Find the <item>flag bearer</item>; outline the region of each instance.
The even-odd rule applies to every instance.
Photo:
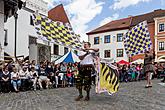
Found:
[[[95,49],[91,48],[91,44],[89,42],[85,42],[84,44],[84,48],[83,50],[82,48],[83,52],[81,52],[79,57],[81,61],[80,60],[79,73],[77,77],[77,79],[76,83],[77,81],[76,88],[77,88],[79,92],[79,96],[74,100],[77,101],[78,101],[82,99],[83,97],[82,93],[82,89],[84,89],[85,90],[87,95],[86,96],[84,100],[84,101],[88,101],[90,100],[90,96],[91,82],[91,75],[92,71],[94,68],[94,54],[99,51],[99,49]]]

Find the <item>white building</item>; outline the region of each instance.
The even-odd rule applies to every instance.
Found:
[[[129,61],[127,60],[129,60],[126,53],[124,49],[123,38],[124,34],[127,32],[128,32],[131,21],[131,18],[126,18],[124,19],[123,19],[112,21],[92,31],[87,33],[89,42],[90,42],[92,47],[95,48],[99,48],[99,54],[100,58],[108,60],[113,62],[117,62],[121,60]]]
[[[49,59],[54,60],[60,56],[64,55],[66,52],[70,50],[70,49],[65,47],[44,41],[37,39],[37,36],[36,31],[33,24],[32,18],[32,14],[37,11],[40,14],[43,16],[47,16],[48,18],[48,3],[42,0],[26,0],[26,6],[17,12],[18,13],[17,26],[17,31],[16,50],[16,55],[17,57],[21,56],[25,58],[27,57],[31,60],[36,59],[34,60],[40,61],[44,59],[51,60]],[[14,58],[15,50],[15,19],[16,18],[12,17],[7,20],[9,21],[5,23],[5,42],[4,51],[9,55]]]
[[[12,16],[13,16],[15,12],[17,12],[18,9],[21,9],[24,1],[22,0],[16,0],[18,1],[14,0],[0,0],[0,34],[1,32],[0,37],[0,60],[4,60],[4,39],[5,41],[4,36],[6,31],[4,31],[4,22],[7,22],[7,19]]]
[[[16,48],[16,56],[23,56],[24,58],[28,56],[29,56],[30,59],[34,59],[36,60],[38,59],[38,55],[37,48],[38,48],[37,44],[40,44],[47,45],[47,42],[43,42],[42,40],[38,40],[37,37],[37,35],[34,28],[32,19],[32,15],[35,11],[39,10],[37,11],[44,16],[47,16],[48,11],[47,4],[47,3],[42,0],[26,0],[26,6],[22,8],[22,9],[17,12],[18,13],[17,26],[17,31]],[[11,56],[14,57],[15,43],[15,19],[16,18],[12,17],[7,20],[9,21],[5,23],[5,28],[6,32],[5,37],[5,42],[6,44],[4,48],[5,52]]]

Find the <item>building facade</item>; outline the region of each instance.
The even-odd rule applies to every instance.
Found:
[[[156,9],[158,10],[155,10],[151,12],[135,16],[132,16],[132,19],[130,27],[131,28],[141,22],[146,20],[148,25],[148,30],[150,34],[150,36],[152,43],[152,47],[154,51],[155,49],[155,44],[156,46],[155,41],[155,23],[154,18],[165,16],[165,10],[161,9]],[[138,54],[140,55],[136,55],[130,58],[131,62],[132,61],[139,59],[144,59],[144,54]]]
[[[14,16],[17,11],[17,10],[22,8],[24,0],[0,0],[0,34],[1,32],[0,37],[0,60],[4,60],[4,46],[5,44],[4,39],[5,41],[4,36],[6,31],[4,31],[4,23],[8,21],[7,20],[8,18]]]
[[[161,17],[158,17],[154,19],[155,21],[155,52],[156,56],[155,57],[155,61],[159,61],[157,62],[161,61],[165,61],[165,16]]]
[[[124,18],[126,19],[122,19],[114,21],[113,21],[98,28],[88,33],[88,39],[91,44],[93,48],[99,48],[99,55],[101,59],[104,59],[108,61],[108,60],[112,62],[120,62],[118,61],[123,60],[128,61],[129,59],[124,49],[123,38],[124,34],[125,36],[126,32],[128,32],[131,19],[132,18]]]
[[[106,56],[107,52],[103,51],[107,49],[108,49],[110,54],[113,61],[118,61],[121,59],[132,62],[138,59],[144,59],[144,54],[139,54],[128,58],[124,51],[123,57],[118,57],[118,55],[116,54],[121,53],[118,51],[123,51],[119,49],[123,49],[124,50],[123,42],[117,42],[114,40],[113,42],[113,35],[115,40],[116,38],[114,37],[119,36],[116,34],[121,33],[123,33],[123,35],[130,29],[131,29],[138,24],[146,20],[148,24],[148,29],[152,43],[152,47],[156,54],[157,55],[156,58],[157,59],[163,55],[165,54],[164,51],[164,40],[165,42],[164,35],[164,22],[165,10],[159,9],[151,12],[135,16],[130,16],[127,18],[127,21],[123,22],[124,20],[123,19],[112,21],[86,34],[89,36],[89,42],[91,42],[92,46],[95,47],[100,48],[100,57],[108,59]],[[111,43],[105,43],[106,34],[111,36]],[[97,39],[98,42],[99,40],[99,44],[95,44],[93,41]],[[161,32],[159,32],[159,27],[161,30]]]
[[[13,17],[12,17],[7,20],[9,21],[5,23],[5,45],[4,49],[5,53],[6,53],[12,57],[14,56],[15,46],[15,39],[16,41],[16,56],[23,56],[24,58],[29,57],[30,61],[31,60],[33,59],[38,60],[38,56],[40,56],[38,50],[38,45],[40,44],[44,45],[48,45],[48,42],[45,42],[41,40],[37,39],[37,34],[36,34],[32,18],[32,14],[37,11],[43,16],[47,16],[48,10],[47,6],[48,4],[42,0],[26,0],[26,6],[24,7],[16,13],[18,14],[17,22],[15,25],[15,18]],[[16,24],[17,25],[16,32],[17,32],[16,39],[15,38],[15,26]]]

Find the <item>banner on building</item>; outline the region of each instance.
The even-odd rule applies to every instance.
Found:
[[[144,21],[140,23],[127,32],[125,36],[124,37],[124,45],[126,52],[130,57],[135,55],[144,53],[152,48],[152,43],[150,37],[149,31],[148,30],[147,21]]]
[[[68,47],[75,49],[80,49],[81,45],[81,43],[78,37],[78,35],[76,35],[73,31],[73,29],[69,26],[65,25],[61,22],[56,22],[49,19],[49,18],[38,15],[33,14],[33,18],[35,29],[39,39],[40,39],[50,42],[60,45]]]

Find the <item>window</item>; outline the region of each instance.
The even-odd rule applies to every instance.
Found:
[[[119,33],[118,35],[117,33],[117,42],[122,42],[123,40],[123,33]]]
[[[5,28],[4,33],[5,37],[4,38],[4,46],[7,46],[8,45],[7,38],[7,30]]]
[[[110,43],[110,35],[106,35],[105,37],[104,35],[104,43]]]
[[[30,25],[34,26],[34,24],[32,16],[30,16]]]
[[[65,55],[68,51],[68,48],[66,47],[64,47],[64,53]]]
[[[99,44],[99,37],[94,37],[94,44]]]
[[[54,55],[59,55],[59,46],[55,44],[54,45]]]
[[[159,25],[159,32],[163,32],[165,29],[164,24],[162,23],[160,24]]]
[[[159,51],[165,50],[165,42],[159,42]]]
[[[117,57],[123,57],[123,49],[117,49]]]
[[[104,57],[106,58],[110,58],[111,56],[111,51],[109,50],[105,50],[104,53]]]

